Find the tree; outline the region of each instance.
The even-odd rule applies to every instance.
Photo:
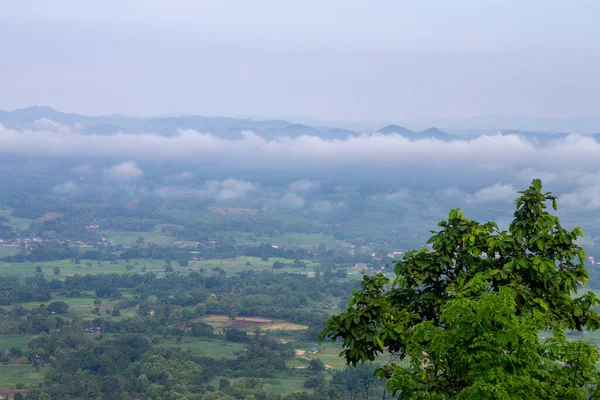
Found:
[[[225,378],[222,378],[219,380],[218,387],[221,392],[225,390],[230,386],[231,382],[229,379]]]
[[[42,267],[40,266],[36,266],[36,273],[42,273]]]
[[[186,258],[182,258],[178,260],[178,265],[179,263],[180,267],[185,267],[189,265],[189,260]]]
[[[56,275],[60,275],[60,268],[58,267],[54,267],[53,269],[53,273]]]
[[[578,295],[577,290],[587,283],[587,272],[584,266],[585,251],[574,242],[584,234],[579,228],[567,232],[560,224],[559,219],[546,211],[548,201],[557,210],[556,198],[550,193],[542,193],[542,182],[536,179],[515,201],[516,211],[508,231],[500,231],[497,225],[490,222],[483,224],[467,219],[459,209],[451,210],[448,219],[439,223],[440,228],[428,241],[432,248],[408,252],[403,260],[395,261],[395,279],[391,281],[383,275],[363,278],[360,290],[354,292],[346,311],[329,319],[321,337],[342,338],[346,362],[353,364],[375,359],[379,353],[390,352],[406,365],[392,363],[378,370],[376,375],[390,379],[387,386],[401,399],[423,398],[432,399],[509,399],[572,399],[599,398],[596,389],[598,375],[595,369],[598,352],[594,346],[581,342],[567,342],[564,333],[565,329],[596,330],[599,326],[599,315],[592,308],[600,304],[592,292]],[[540,343],[539,330],[551,331],[550,338]]]
[[[61,301],[57,301],[59,302],[53,302],[48,305],[47,309],[49,312],[53,312],[57,314],[64,314],[68,312],[68,310],[69,306],[65,303]]]
[[[325,365],[320,359],[316,358],[312,359],[311,359],[309,363],[309,369],[315,371],[319,372],[325,370]]]

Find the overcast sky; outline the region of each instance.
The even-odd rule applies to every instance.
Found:
[[[35,105],[48,105],[64,111],[92,114],[121,113],[135,115],[184,114],[275,117],[308,117],[343,120],[386,120],[403,121],[429,116],[459,116],[485,114],[600,117],[600,81],[599,74],[600,1],[509,0],[397,1],[312,0],[294,1],[107,0],[99,1],[63,0],[0,0],[0,109],[11,109]]]

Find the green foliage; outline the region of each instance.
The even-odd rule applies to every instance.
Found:
[[[63,314],[67,313],[69,306],[65,303],[61,301],[57,301],[59,302],[53,302],[48,305],[47,307],[47,311],[59,314]]]
[[[588,275],[584,266],[585,252],[574,241],[584,233],[578,228],[568,232],[560,224],[559,219],[546,211],[547,201],[556,209],[556,198],[550,193],[543,193],[541,181],[537,180],[515,200],[516,210],[508,231],[500,231],[497,225],[491,222],[483,224],[467,219],[459,209],[451,210],[447,221],[440,222],[441,231],[432,231],[431,248],[408,252],[402,260],[394,262],[396,278],[392,281],[384,276],[364,277],[360,290],[354,292],[346,311],[329,319],[322,335],[333,339],[342,338],[347,362],[353,364],[375,359],[377,355],[386,352],[396,355],[399,360],[410,360],[410,367],[406,368],[393,363],[377,371],[377,376],[389,378],[388,386],[400,399],[584,399],[593,396],[598,377],[595,366],[599,354],[594,346],[580,342],[569,343],[564,334],[565,329],[596,330],[599,326],[598,313],[592,308],[600,304],[592,292],[576,295],[577,290],[586,284]],[[542,343],[537,337],[540,330],[552,331],[552,337]]]

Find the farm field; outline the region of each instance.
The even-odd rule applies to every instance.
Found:
[[[325,365],[334,369],[343,369],[346,365],[345,360],[339,355],[342,350],[341,346],[334,343],[325,342],[321,343],[299,343],[295,345],[296,353],[296,360],[307,363],[312,359],[320,359]],[[313,355],[311,351],[313,348],[317,348],[317,353]]]
[[[336,241],[333,237],[321,234],[286,233],[276,237],[257,237],[245,234],[241,234],[236,238],[239,243],[244,244],[252,244],[269,243],[273,245],[281,246],[292,249],[299,248],[309,249],[323,244],[329,247],[334,247],[338,245]]]
[[[276,377],[278,378],[267,379],[265,382],[265,391],[272,393],[283,394],[298,391],[312,392],[311,390],[304,387],[303,384],[307,377]]]
[[[17,384],[23,384],[29,387],[30,386],[36,385],[42,381],[46,370],[42,368],[37,372],[33,370],[32,366],[28,365],[0,365],[0,388],[4,388],[7,389],[12,388]]]
[[[292,261],[281,258],[271,258],[267,261],[262,261],[260,257],[240,256],[238,257],[229,259],[213,260],[190,261],[190,268],[195,269],[203,268],[206,269],[212,269],[218,267],[224,270],[229,276],[239,272],[250,270],[260,271],[261,270],[270,270],[276,260],[290,265]],[[275,270],[275,272],[282,272],[301,273],[308,274],[313,271],[316,264],[309,261],[304,261],[307,265],[307,269],[287,267],[285,268]]]
[[[36,274],[36,267],[40,266],[48,279],[63,279],[67,276],[90,274],[127,273],[125,272],[140,273],[144,265],[148,272],[154,272],[158,274],[164,274],[164,267],[165,263],[163,260],[131,259],[128,263],[124,260],[118,260],[116,264],[111,264],[107,261],[98,262],[93,260],[82,260],[78,266],[69,259],[64,260],[41,262],[32,262],[14,263],[0,262],[0,276],[17,276],[21,277],[32,276]],[[52,272],[56,266],[60,269],[60,274],[56,275]],[[132,265],[134,270],[129,271],[125,268],[127,264]],[[174,268],[178,268],[176,262]],[[187,267],[185,270],[187,274]]]
[[[175,238],[162,234],[157,226],[154,230],[145,232],[110,230],[100,228],[99,232],[106,237],[107,240],[113,241],[118,244],[134,244],[139,237],[143,237],[147,243],[162,244],[169,244],[176,240]]]
[[[11,216],[12,210],[0,210],[0,216],[6,217],[10,219],[9,221],[4,224],[12,227],[16,229],[24,230],[28,228],[31,223],[36,220],[31,219],[15,217]]]
[[[13,347],[15,347],[23,350],[27,348],[28,343],[34,335],[0,335],[0,350],[7,350]]]
[[[254,317],[239,317],[233,320],[229,319],[229,317],[224,315],[212,315],[202,319],[202,322],[212,325],[215,330],[220,331],[227,328],[232,329],[243,329],[258,328],[264,331],[271,331],[284,330],[291,331],[308,329],[308,327],[304,325],[289,323],[289,322],[266,318]]]
[[[146,265],[146,271],[155,273],[162,277],[165,273],[165,260],[139,259],[130,259],[128,264],[125,260],[118,260],[116,265],[106,261],[82,260],[78,266],[69,259],[55,261],[41,262],[30,262],[16,263],[0,262],[0,276],[16,276],[21,277],[32,276],[36,274],[36,267],[40,266],[48,279],[63,279],[67,276],[90,274],[101,274],[116,273],[120,274],[128,272],[135,273],[141,273],[142,268]],[[240,256],[236,258],[215,260],[190,261],[188,266],[182,268],[175,260],[170,263],[175,271],[186,275],[193,271],[199,271],[200,269],[211,270],[218,267],[224,270],[230,276],[245,270],[270,270],[276,260],[290,264],[290,260],[286,260],[278,258],[272,258],[267,261],[263,261],[257,257]],[[313,271],[315,264],[305,260],[308,269],[286,267],[275,271],[280,272],[302,273],[314,277]],[[59,276],[53,273],[55,266],[61,270]],[[134,268],[128,271],[125,265],[130,265]]]
[[[3,245],[5,246],[0,246],[0,258],[10,256],[12,256],[18,253],[20,249],[19,246],[9,246]]]

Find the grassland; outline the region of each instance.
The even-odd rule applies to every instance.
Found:
[[[207,269],[212,269],[218,267],[224,270],[229,275],[248,270],[253,270],[257,271],[264,270],[269,270],[272,268],[273,264],[277,260],[283,263],[291,264],[291,261],[281,258],[271,258],[267,261],[263,261],[258,257],[241,256],[231,259],[211,260],[195,261],[191,261],[189,267],[193,269],[198,269],[202,268]],[[286,267],[286,268],[275,270],[275,272],[280,272],[303,273],[310,275],[310,273],[314,271],[316,264],[309,261],[303,261],[307,264],[307,269]]]
[[[11,214],[12,210],[0,210],[0,216],[8,217],[10,220],[6,223],[5,224],[10,226],[14,229],[24,230],[28,228],[30,224],[35,220],[31,219],[15,217],[11,216]]]
[[[18,253],[19,251],[19,247],[17,246],[0,246],[0,258],[8,256],[12,256]]]
[[[280,236],[272,237],[256,237],[252,235],[244,234],[240,234],[235,239],[241,244],[255,244],[266,243],[292,249],[303,248],[307,249],[317,247],[321,244],[331,247],[337,246],[337,242],[333,237],[321,234],[286,233]]]
[[[26,349],[29,341],[34,335],[0,335],[0,350],[7,350],[14,347],[22,349]]]
[[[45,372],[43,367],[37,372],[29,365],[0,365],[0,388],[11,388],[18,384],[23,384],[29,387],[36,385],[42,381]]]
[[[158,227],[153,230],[145,232],[125,231],[112,230],[100,229],[100,233],[105,236],[107,240],[111,240],[118,244],[134,244],[139,237],[143,237],[147,243],[161,244],[163,245],[173,243],[176,239],[170,236],[165,235],[161,233]]]
[[[299,391],[311,392],[311,390],[302,386],[307,377],[280,377],[276,378],[268,379],[265,382],[265,391],[272,393],[283,394],[292,392]]]
[[[69,259],[45,262],[30,262],[16,263],[0,262],[0,276],[14,276],[23,277],[35,275],[37,266],[41,267],[44,274],[51,279],[63,279],[67,276],[72,276],[76,274],[100,274],[117,273],[121,274],[126,272],[141,273],[142,268],[146,265],[146,271],[156,273],[160,276],[164,275],[165,260],[140,259],[118,260],[116,264],[111,264],[107,261],[98,262],[91,260],[82,260],[78,266]],[[190,261],[188,267],[180,267],[175,260],[171,264],[174,270],[186,275],[192,271],[199,271],[200,269],[211,270],[218,267],[224,270],[228,276],[247,270],[270,270],[275,259],[290,264],[290,260],[274,258],[264,261],[256,257],[241,256],[236,258],[215,260]],[[306,261],[307,269],[285,267],[274,272],[282,272],[303,273],[311,276],[316,264]],[[56,266],[60,269],[60,275],[54,275],[53,271]],[[126,270],[126,265],[134,266],[131,271]]]

